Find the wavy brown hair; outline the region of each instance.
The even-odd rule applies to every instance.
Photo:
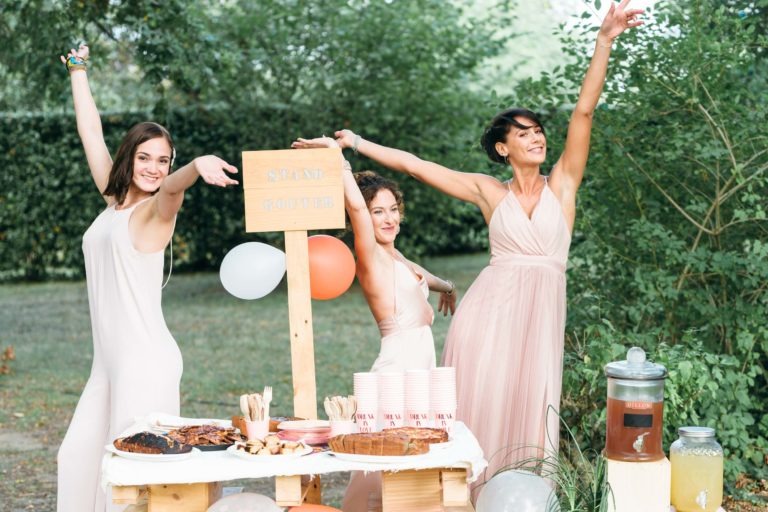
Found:
[[[171,136],[167,129],[155,122],[143,122],[133,126],[125,135],[117,152],[109,176],[108,183],[103,193],[106,196],[114,196],[119,206],[123,203],[131,184],[133,176],[133,162],[137,147],[141,144],[149,140],[162,137],[167,141],[171,148],[171,159],[175,153],[175,147]]]
[[[360,189],[367,206],[372,201],[380,190],[385,189],[390,191],[395,198],[402,219],[404,217],[405,207],[403,199],[403,194],[396,182],[385,178],[373,171],[363,171],[353,174],[358,187]]]

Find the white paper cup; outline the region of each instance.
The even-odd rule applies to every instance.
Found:
[[[358,409],[355,415],[355,419],[358,432],[363,433],[369,433],[378,431],[378,420],[379,416],[377,411],[362,411]]]

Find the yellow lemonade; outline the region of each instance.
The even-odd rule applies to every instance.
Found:
[[[715,512],[721,504],[723,496],[723,459],[722,454],[705,454],[677,453],[671,452],[670,459],[672,467],[671,484],[671,501],[678,512]]]

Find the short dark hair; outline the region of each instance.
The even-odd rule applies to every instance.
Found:
[[[367,205],[372,201],[380,190],[385,189],[390,191],[395,198],[401,217],[404,216],[405,207],[403,199],[403,194],[396,182],[385,178],[373,171],[362,171],[354,174],[357,185],[360,190]]]
[[[544,132],[544,127],[538,115],[530,110],[519,108],[511,108],[497,114],[492,120],[490,124],[485,130],[481,138],[481,145],[486,152],[490,160],[497,163],[505,163],[505,158],[496,151],[495,144],[498,142],[505,142],[508,134],[512,126],[522,129],[526,129],[530,127],[518,122],[514,117],[522,117],[531,121]]]
[[[171,148],[172,159],[175,152],[174,144],[171,136],[167,129],[157,123],[151,122],[143,122],[135,125],[126,133],[117,152],[110,172],[107,186],[103,192],[104,196],[114,196],[118,204],[122,204],[125,199],[133,178],[133,162],[136,150],[139,145],[149,140],[161,137],[167,141]]]

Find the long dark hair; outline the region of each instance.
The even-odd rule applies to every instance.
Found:
[[[175,155],[175,148],[170,134],[166,128],[154,122],[142,122],[134,126],[126,133],[117,152],[110,172],[107,186],[103,192],[104,196],[114,196],[119,206],[123,203],[131,184],[133,176],[133,162],[136,150],[139,145],[149,140],[161,137],[167,141],[171,148],[171,156]]]
[[[481,138],[481,145],[486,152],[490,160],[497,163],[506,163],[506,159],[496,151],[495,144],[498,142],[505,142],[508,134],[512,126],[521,129],[526,129],[530,127],[518,122],[514,117],[521,117],[529,120],[537,126],[544,132],[544,127],[538,115],[530,110],[519,108],[511,108],[496,115],[484,132]]]

